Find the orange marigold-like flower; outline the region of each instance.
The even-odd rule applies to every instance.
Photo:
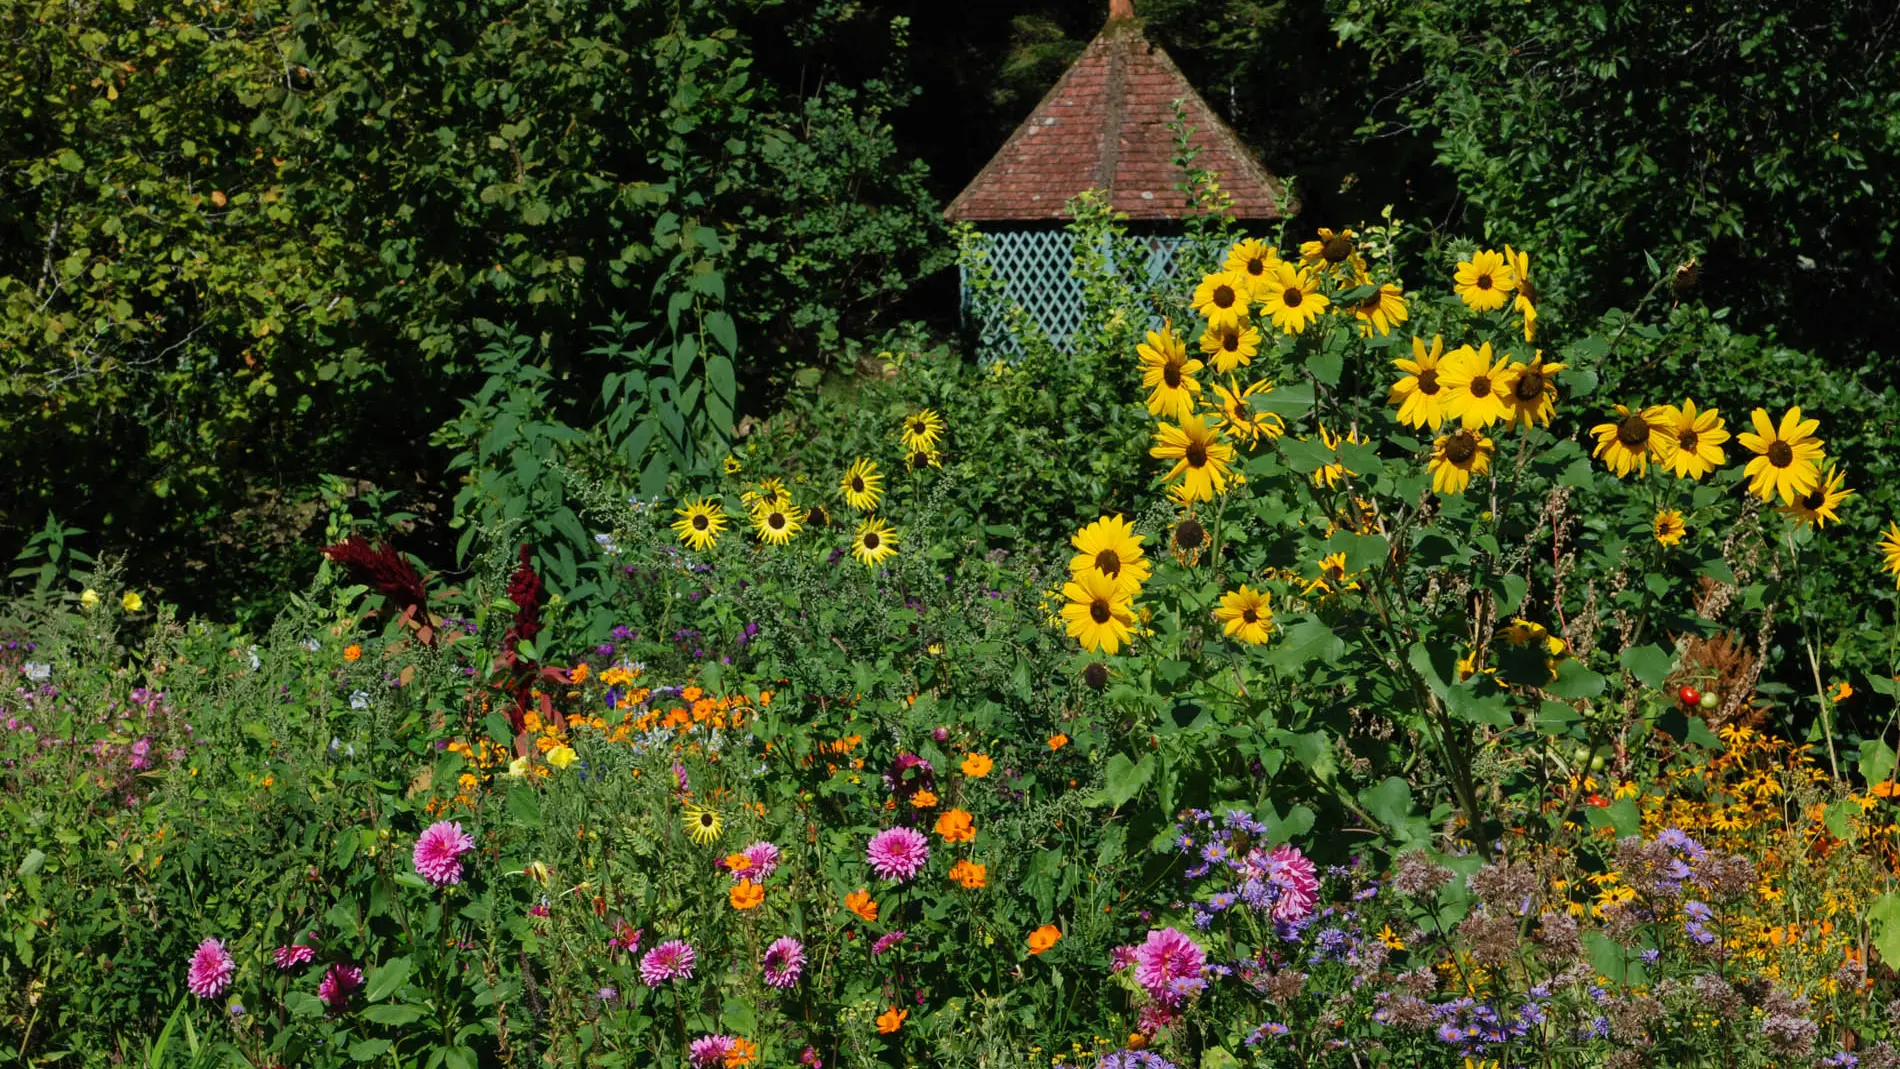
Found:
[[[349,644],[344,651],[344,657],[347,662],[356,662],[362,655],[363,651],[361,646],[357,644]]]
[[[764,898],[764,891],[761,885],[750,880],[742,880],[734,885],[729,892],[729,901],[734,909],[742,911],[753,909],[761,904]]]
[[[724,1066],[728,1069],[738,1069],[755,1061],[757,1056],[757,1046],[747,1039],[735,1037],[731,1040],[724,1057]]]
[[[1053,751],[1059,750],[1063,747],[1067,745],[1070,740],[1066,734],[1058,733],[1048,738],[1048,746]]]
[[[994,766],[991,758],[983,754],[974,753],[967,756],[961,765],[961,769],[964,774],[972,778],[983,778],[987,776]]]
[[[910,798],[910,804],[915,808],[922,809],[934,807],[938,802],[938,797],[930,790],[919,790]]]
[[[901,1010],[892,1005],[876,1019],[879,1034],[891,1034],[900,1030],[908,1016],[908,1010]]]
[[[987,885],[987,866],[964,859],[958,861],[950,870],[949,877],[966,889],[980,889]]]
[[[680,697],[685,701],[689,703],[697,702],[703,696],[704,692],[702,688],[695,685],[684,688],[681,692]]]
[[[972,842],[976,834],[970,813],[960,809],[952,809],[939,816],[935,825],[936,832],[948,843]]]
[[[862,888],[847,895],[845,899],[846,908],[862,919],[868,922],[875,922],[878,917],[878,906],[865,889]]]
[[[1032,955],[1039,955],[1052,947],[1062,938],[1062,934],[1057,927],[1051,924],[1045,924],[1028,935],[1028,946]]]
[[[570,673],[570,681],[576,684],[584,682],[588,678],[590,671],[590,666],[585,663],[581,663],[574,666]]]

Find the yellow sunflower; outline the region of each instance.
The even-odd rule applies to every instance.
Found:
[[[1141,546],[1144,537],[1134,533],[1133,526],[1122,516],[1104,516],[1080,529],[1070,540],[1077,554],[1069,562],[1070,571],[1077,574],[1093,570],[1116,582],[1132,596],[1151,575],[1151,567]]]
[[[1468,344],[1446,355],[1439,378],[1444,394],[1443,404],[1447,418],[1459,420],[1466,429],[1481,430],[1510,417],[1511,413],[1503,396],[1510,388],[1509,359],[1501,356],[1494,360],[1491,345],[1487,342],[1475,351]]]
[[[1877,543],[1877,547],[1883,558],[1882,569],[1896,577],[1896,586],[1900,588],[1900,524],[1890,522]]]
[[[1470,261],[1459,261],[1455,272],[1454,289],[1469,307],[1478,312],[1492,311],[1504,307],[1517,284],[1515,275],[1503,256],[1493,250],[1484,250],[1476,253]]]
[[[1344,591],[1356,591],[1362,589],[1356,577],[1359,573],[1348,574],[1346,567],[1346,557],[1342,551],[1322,558],[1318,565],[1318,575],[1305,583],[1302,594],[1309,597],[1317,594],[1323,597]]]
[[[742,464],[736,456],[728,455],[723,462],[723,468],[726,474],[735,474],[742,470]]]
[[[906,454],[905,465],[908,469],[915,471],[931,467],[942,468],[941,453],[934,449],[914,450]]]
[[[934,452],[945,426],[943,418],[932,409],[926,408],[905,418],[901,428],[901,442],[906,452]]]
[[[1193,415],[1181,421],[1178,426],[1165,422],[1160,423],[1151,452],[1152,457],[1176,461],[1166,478],[1170,483],[1178,478],[1182,480],[1185,501],[1211,500],[1217,494],[1225,492],[1235,454],[1233,446],[1221,440],[1217,429],[1209,425],[1203,415]]]
[[[1063,587],[1063,594],[1067,601],[1060,613],[1067,621],[1067,634],[1077,639],[1085,650],[1114,654],[1131,639],[1135,622],[1131,594],[1115,580],[1091,569],[1074,575]]]
[[[841,480],[840,491],[849,506],[861,512],[872,512],[876,510],[880,501],[884,476],[878,470],[875,460],[860,457],[854,461]]]
[[[1399,404],[1397,419],[1405,426],[1437,430],[1445,420],[1444,391],[1441,380],[1443,352],[1442,336],[1435,335],[1429,352],[1421,339],[1415,336],[1412,341],[1412,359],[1394,359],[1394,366],[1407,373],[1392,386],[1388,396],[1388,404]]]
[[[1214,618],[1224,625],[1224,633],[1250,645],[1259,645],[1268,641],[1272,632],[1273,616],[1267,592],[1256,591],[1243,584],[1239,589],[1223,594],[1219,605],[1213,612]]]
[[[1439,438],[1435,441],[1429,465],[1434,491],[1441,494],[1458,494],[1464,492],[1472,476],[1486,473],[1495,450],[1492,440],[1471,429],[1460,429],[1453,434]]]
[[[1393,326],[1410,318],[1406,303],[1399,286],[1388,283],[1382,285],[1370,295],[1351,306],[1353,314],[1360,322],[1362,336],[1370,337],[1375,329],[1382,336],[1389,334]]]
[[[1250,364],[1252,359],[1258,352],[1261,336],[1257,328],[1248,322],[1217,330],[1210,329],[1201,336],[1199,343],[1202,352],[1208,357],[1217,373],[1226,374],[1238,366]]]
[[[802,527],[801,512],[788,503],[776,502],[766,502],[759,505],[752,513],[752,523],[756,534],[761,541],[774,545],[785,545]]]
[[[1749,489],[1765,502],[1779,495],[1785,504],[1792,504],[1796,498],[1812,491],[1818,482],[1820,462],[1824,454],[1823,441],[1813,436],[1819,420],[1802,420],[1800,407],[1787,409],[1778,427],[1771,422],[1766,411],[1758,408],[1752,414],[1754,433],[1744,432],[1737,436],[1737,442],[1758,455],[1749,461],[1745,470],[1750,480]]]
[[[790,505],[791,497],[781,478],[775,476],[761,479],[753,490],[749,490],[741,494],[741,502],[749,510],[755,510],[766,504]]]
[[[1179,421],[1192,414],[1197,404],[1201,385],[1192,375],[1203,367],[1201,361],[1190,359],[1184,345],[1165,324],[1161,330],[1148,332],[1146,341],[1138,346],[1138,356],[1142,366],[1142,387],[1151,391],[1147,399],[1148,410],[1155,417]]]
[[[1677,510],[1659,510],[1654,517],[1652,526],[1653,534],[1657,542],[1666,547],[1673,547],[1682,541],[1686,534],[1686,523],[1683,514]]]
[[[1343,461],[1337,459],[1312,473],[1311,478],[1314,486],[1336,487],[1341,480],[1347,477],[1357,477],[1358,473],[1346,467]],[[1322,423],[1317,429],[1323,445],[1337,456],[1338,447],[1342,439],[1328,431]],[[1353,444],[1363,444],[1363,440],[1357,435],[1356,429],[1349,428],[1349,432],[1344,441]]]
[[[723,829],[723,819],[716,809],[687,803],[684,807],[684,813],[687,832],[692,841],[701,845],[707,845],[717,840]]]
[[[1261,285],[1272,275],[1274,266],[1280,262],[1277,249],[1257,239],[1246,239],[1232,246],[1222,266],[1224,271],[1246,276],[1254,295],[1258,297]]]
[[[1295,268],[1282,260],[1277,266],[1260,297],[1263,309],[1277,327],[1287,334],[1300,334],[1330,303],[1325,295],[1318,293],[1318,280],[1310,270]]]
[[[1237,325],[1246,320],[1253,293],[1253,287],[1248,276],[1236,272],[1220,271],[1205,276],[1191,297],[1191,304],[1195,311],[1207,320],[1211,329]]]
[[[694,550],[703,552],[713,546],[727,525],[727,519],[721,506],[713,498],[703,497],[696,501],[688,502],[685,508],[674,511],[681,518],[671,526],[682,542]]]
[[[1731,436],[1718,412],[1713,409],[1698,410],[1693,399],[1686,399],[1682,407],[1663,406],[1666,421],[1674,432],[1677,448],[1665,466],[1679,478],[1700,479],[1725,463],[1726,459],[1722,446]]]
[[[1831,522],[1839,522],[1838,507],[1855,492],[1843,486],[1844,474],[1830,461],[1824,467],[1815,487],[1808,493],[1797,498],[1791,504],[1778,507],[1779,511],[1799,523],[1822,527]]]
[[[1326,228],[1317,228],[1317,240],[1301,243],[1300,250],[1302,264],[1339,276],[1343,272],[1355,279],[1362,278],[1366,273],[1366,264],[1357,249],[1355,232],[1349,228],[1336,232]]]
[[[1555,375],[1567,368],[1565,364],[1545,361],[1539,349],[1530,363],[1511,362],[1503,383],[1502,401],[1506,407],[1506,423],[1520,423],[1527,429],[1536,425],[1548,425],[1553,416],[1557,385]]]
[[[1617,404],[1618,420],[1597,425],[1590,430],[1598,442],[1591,455],[1605,458],[1606,463],[1619,479],[1633,471],[1645,475],[1650,459],[1664,466],[1670,464],[1676,451],[1675,429],[1667,417],[1666,406],[1654,406],[1639,411]]]
[[[868,567],[875,567],[896,553],[899,539],[896,531],[881,518],[871,517],[859,522],[851,542],[851,554]]]
[[[1285,432],[1285,423],[1278,414],[1256,409],[1252,398],[1264,396],[1272,391],[1272,385],[1264,380],[1255,381],[1241,390],[1231,378],[1225,387],[1217,383],[1213,385],[1221,426],[1236,439],[1251,444],[1261,439],[1272,441]]]
[[[1528,252],[1514,250],[1508,243],[1505,249],[1505,262],[1516,280],[1516,287],[1513,305],[1523,318],[1523,335],[1526,342],[1533,342],[1538,314],[1536,308],[1538,295],[1531,278]]]

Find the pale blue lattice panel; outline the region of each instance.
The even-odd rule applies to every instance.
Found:
[[[1082,322],[1081,286],[1074,276],[1073,237],[1065,230],[986,231],[990,268],[1003,287],[999,309],[1018,304],[1058,349],[1067,352],[1071,337]],[[1128,239],[1135,255],[1141,258],[1140,279],[1148,288],[1165,287],[1176,279],[1178,255],[1186,240],[1182,235],[1142,235]],[[967,269],[960,269],[963,317],[980,319],[980,345],[983,350],[1005,356],[1021,355],[1021,347],[995,315],[987,317],[971,289]]]

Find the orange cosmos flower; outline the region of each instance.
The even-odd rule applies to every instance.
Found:
[[[966,859],[957,862],[948,873],[951,879],[967,889],[980,889],[987,885],[987,867],[982,864],[974,863]]]
[[[1059,750],[1066,745],[1070,740],[1066,734],[1058,733],[1048,738],[1048,746],[1053,751]]]
[[[972,841],[976,835],[970,813],[959,809],[952,809],[939,816],[935,825],[936,832],[948,843],[958,843]]]
[[[878,905],[872,899],[867,890],[862,888],[847,895],[845,899],[846,908],[862,919],[868,922],[875,922],[878,917]]]
[[[1045,924],[1031,933],[1027,939],[1031,955],[1039,955],[1054,946],[1062,937],[1060,930],[1053,925]]]
[[[938,803],[938,798],[934,793],[928,790],[919,790],[910,798],[910,803],[913,807],[921,809],[933,807]]]
[[[753,1062],[757,1056],[757,1050],[756,1045],[746,1039],[734,1037],[724,1057],[724,1066],[728,1069],[738,1069]]]
[[[983,778],[990,772],[993,766],[992,759],[985,755],[972,753],[962,762],[961,769],[964,774],[972,778]]]
[[[356,662],[362,655],[362,649],[360,645],[356,644],[349,644],[344,651],[344,657],[347,662]]]
[[[901,1010],[892,1005],[876,1019],[879,1034],[889,1034],[897,1032],[903,1025],[908,1015],[908,1010]]]
[[[734,909],[742,911],[753,909],[761,904],[764,898],[763,886],[750,880],[742,880],[733,886],[729,893],[729,901]]]

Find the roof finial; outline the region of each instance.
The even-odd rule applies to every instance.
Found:
[[[1109,21],[1112,22],[1120,20],[1133,19],[1135,15],[1132,0],[1109,0]]]

